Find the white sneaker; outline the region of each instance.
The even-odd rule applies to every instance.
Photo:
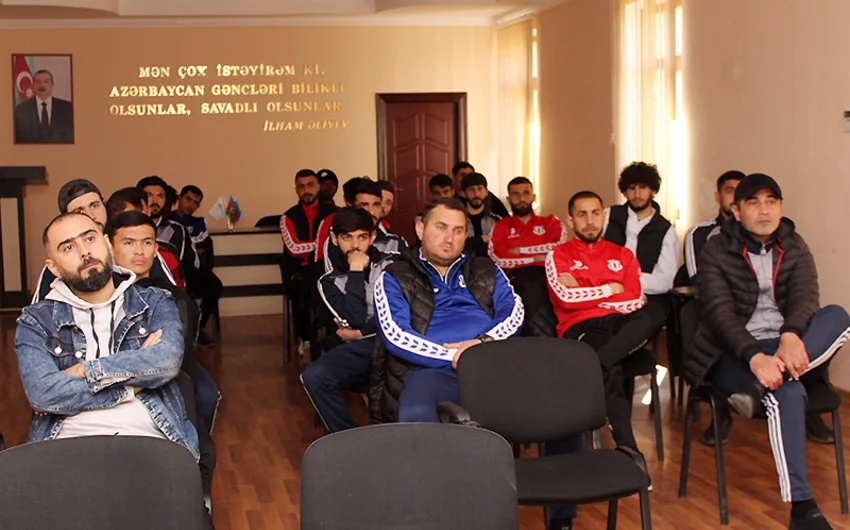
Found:
[[[297,349],[300,363],[303,367],[310,363],[311,357],[311,350],[309,341],[305,341],[301,340],[298,345]]]

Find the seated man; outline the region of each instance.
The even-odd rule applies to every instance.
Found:
[[[391,228],[387,217],[391,214],[395,201],[395,185],[391,182],[387,180],[378,180],[377,182],[381,189],[382,193],[382,201],[381,224],[386,230]]]
[[[320,278],[318,287],[322,299],[333,316],[338,329],[336,333],[343,343],[324,354],[306,368],[300,378],[309,397],[329,433],[357,427],[340,392],[368,385],[371,372],[371,359],[375,343],[376,327],[371,299],[375,283],[378,277],[395,257],[383,254],[372,246],[376,229],[372,218],[365,210],[345,206],[334,215],[331,237],[332,244],[345,258],[345,262]]]
[[[455,198],[440,198],[429,203],[416,227],[422,246],[412,248],[382,274],[375,286],[375,312],[382,340],[391,355],[387,358],[386,372],[399,373],[393,365],[408,366],[413,369],[404,381],[399,398],[398,422],[438,422],[436,403],[443,401],[458,401],[456,366],[458,359],[468,347],[484,342],[512,337],[521,329],[524,313],[521,300],[514,294],[504,273],[487,258],[468,259],[463,250],[467,233],[467,223],[464,205]]]
[[[526,313],[526,318],[522,333],[531,336],[552,335],[554,328],[544,268],[546,255],[558,245],[566,241],[567,231],[562,222],[555,215],[541,216],[536,214],[532,208],[536,198],[531,181],[525,177],[516,177],[508,183],[508,202],[513,215],[502,219],[495,225],[488,247],[488,254],[498,266],[505,270],[516,292],[522,298]]]
[[[759,400],[766,410],[771,445],[778,471],[782,501],[792,503],[790,529],[829,529],[829,525],[815,503],[807,475],[805,436],[806,390],[798,378],[808,373],[825,372],[829,361],[850,335],[850,316],[839,306],[819,307],[819,289],[814,259],[804,240],[796,231],[792,221],[782,216],[783,197],[779,185],[768,175],[752,174],[743,179],[736,189],[732,209],[735,219],[724,223],[719,234],[708,241],[699,257],[701,318],[690,356],[684,362],[685,374],[693,385],[710,382],[714,390],[729,396],[730,407],[749,418],[760,410]]]
[[[213,418],[220,394],[215,383],[201,366],[197,364],[195,356],[194,332],[200,313],[196,303],[185,291],[162,277],[151,276],[151,269],[156,260],[158,246],[156,242],[156,227],[151,218],[139,211],[126,211],[118,214],[107,223],[106,231],[112,246],[115,266],[134,272],[136,285],[142,287],[157,287],[169,291],[177,304],[181,321],[184,325],[182,370],[191,378],[194,388],[194,401],[198,414],[198,418],[193,414],[188,415],[198,433],[201,471],[208,493],[215,464],[215,445],[210,435]]]
[[[324,204],[334,207],[336,207],[335,200],[335,196],[338,190],[339,184],[337,175],[331,169],[322,169],[317,172],[320,186],[319,197],[319,201]]]
[[[463,180],[466,175],[476,172],[475,168],[468,162],[464,161],[459,161],[452,167],[452,175],[456,191],[456,196],[465,203],[467,199],[463,187]],[[507,217],[508,212],[504,205],[499,198],[488,192],[484,201],[486,209],[500,217]]]
[[[201,297],[201,316],[198,344],[211,347],[214,343],[213,339],[204,333],[203,328],[217,309],[224,285],[209,267],[202,267],[197,249],[186,228],[180,223],[169,218],[169,205],[173,202],[168,198],[170,186],[159,176],[151,176],[141,179],[137,184],[138,188],[147,193],[150,214],[157,226],[157,241],[176,254],[180,259],[188,292],[194,296]]]
[[[182,189],[177,199],[176,206],[169,215],[170,219],[176,221],[185,227],[197,251],[201,268],[209,269],[212,275],[213,244],[212,239],[207,229],[204,217],[193,215],[200,207],[203,200],[203,193],[199,187],[192,185],[186,185]]]
[[[654,201],[655,195],[660,191],[661,179],[656,166],[642,162],[635,162],[623,169],[618,182],[618,188],[627,200],[626,204],[613,206],[606,210],[605,224],[603,228],[604,239],[626,247],[634,253],[640,266],[642,287],[647,300],[647,309],[659,329],[666,320],[670,307],[668,293],[672,288],[677,271],[681,247],[674,227],[661,213],[659,205]]]
[[[487,209],[485,201],[489,194],[486,177],[478,173],[469,173],[463,177],[462,185],[466,199],[466,211],[468,223],[465,250],[478,256],[487,256],[487,249],[494,226],[501,218]]]
[[[622,362],[628,355],[642,346],[653,334],[656,329],[646,311],[640,278],[639,264],[630,250],[602,239],[603,205],[601,198],[595,192],[583,191],[571,196],[567,221],[576,238],[555,248],[547,258],[545,266],[552,304],[558,319],[557,335],[586,342],[595,349],[599,358],[606,387],[606,404],[608,419],[616,445],[638,450],[631,423],[631,397],[627,395]]]
[[[149,216],[150,210],[147,203],[147,194],[143,191],[136,187],[127,187],[115,191],[106,202],[106,207],[109,219],[115,218],[118,214],[128,211],[138,211]],[[166,276],[171,283],[185,289],[185,281],[182,276],[182,272],[180,262],[176,255],[166,248],[157,246],[157,257],[152,273],[155,277]]]
[[[429,181],[429,190],[431,194],[431,198],[448,197],[455,197],[455,187],[452,178],[446,174],[435,174]]]
[[[45,229],[42,240],[47,254],[46,265],[57,278],[45,300],[24,309],[17,323],[15,346],[21,379],[29,403],[35,412],[28,441],[96,435],[133,435],[166,439],[184,446],[198,461],[199,453],[197,433],[187,418],[184,399],[175,379],[179,372],[183,355],[183,330],[174,301],[168,291],[134,286],[134,273],[113,266],[113,257],[101,227],[85,214],[65,213],[52,220]]]

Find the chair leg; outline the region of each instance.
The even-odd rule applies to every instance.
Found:
[[[213,325],[213,336],[216,342],[219,342],[221,334],[220,332],[221,328],[221,323],[220,316],[219,305],[217,302],[214,314],[212,315]]]
[[[651,405],[654,412],[654,422],[656,442],[657,456],[659,461],[664,461],[662,422],[662,417],[660,391],[657,381],[657,371],[653,370],[651,377],[651,389],[652,403]]]
[[[617,526],[618,504],[618,499],[613,499],[609,501],[608,509],[607,530],[616,530]]]
[[[288,296],[284,293],[283,298],[283,356],[284,364],[288,363],[291,359],[290,314],[290,305]]]
[[[715,443],[715,451],[717,475],[717,485],[721,525],[728,525],[729,520],[728,513],[725,466],[723,443]],[[720,441],[719,425],[720,425],[718,410],[718,405],[714,396],[711,396],[711,409],[715,440]]]
[[[652,526],[651,519],[651,514],[649,492],[647,488],[643,488],[639,494],[642,530],[651,530]]]
[[[670,389],[670,395],[671,403],[676,401],[677,397],[676,389],[676,385],[677,377],[673,375],[671,367],[668,371],[668,377]]]
[[[601,449],[601,442],[600,440],[599,429],[592,431],[591,435],[592,441],[592,446],[593,450],[596,450]]]
[[[835,441],[836,465],[838,476],[838,481],[840,498],[841,514],[848,514],[848,507],[847,488],[843,448],[843,442],[841,429],[840,414],[839,409],[835,409],[832,413],[833,426]]]
[[[680,474],[679,492],[678,494],[679,498],[684,498],[687,493],[687,483],[689,471],[689,465],[691,450],[691,445],[692,429],[694,418],[694,412],[699,406],[699,402],[689,396],[687,403],[683,448],[682,453],[682,460]]]

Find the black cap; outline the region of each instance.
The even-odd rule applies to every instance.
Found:
[[[735,191],[734,199],[735,203],[747,199],[752,198],[759,190],[766,189],[770,189],[779,200],[783,199],[780,187],[773,178],[765,174],[755,173],[747,176],[739,183]]]
[[[328,169],[322,169],[316,173],[318,177],[320,182],[327,180],[330,180],[338,185],[338,179],[336,174],[332,170]]]
[[[65,213],[70,202],[79,197],[88,193],[95,193],[103,200],[101,193],[97,186],[87,179],[74,179],[66,183],[60,188],[57,199],[60,213]]]

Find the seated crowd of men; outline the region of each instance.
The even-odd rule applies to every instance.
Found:
[[[657,336],[673,311],[670,294],[674,286],[697,285],[702,312],[691,354],[684,360],[684,375],[692,385],[708,384],[728,398],[719,424],[723,444],[731,432],[731,409],[744,416],[766,415],[783,501],[792,503],[790,528],[830,528],[814,500],[807,476],[805,439],[831,444],[834,435],[818,415],[805,415],[806,388],[826,383],[828,362],[850,336],[850,317],[841,306],[819,306],[818,283],[812,255],[791,221],[782,215],[783,198],[779,185],[768,175],[728,171],[717,179],[718,217],[686,232],[683,266],[679,267],[682,248],[672,223],[664,218],[654,198],[662,184],[656,166],[636,161],[621,172],[618,184],[626,203],[605,208],[599,194],[583,190],[570,197],[566,225],[555,216],[534,213],[535,192],[529,179],[517,176],[506,186],[511,215],[496,213],[502,202],[488,191],[486,178],[463,161],[449,175],[437,174],[430,181],[432,200],[414,221],[417,243],[411,246],[394,234],[386,220],[395,194],[392,187],[359,176],[343,184],[345,207],[336,210],[332,196],[339,184],[332,172],[299,171],[294,179],[299,200],[280,220],[284,245],[304,298],[293,301],[305,324],[301,338],[307,344],[313,328],[327,326],[337,342],[325,342],[303,371],[300,381],[328,433],[357,427],[342,392],[349,389],[367,394],[372,421],[438,422],[437,402],[458,400],[457,361],[469,347],[521,335],[555,336],[584,342],[596,349],[603,375],[608,421],[615,443],[638,453],[622,361]],[[564,506],[551,511],[548,529],[571,529],[576,507]],[[549,455],[583,450],[583,436],[546,445]],[[703,437],[705,444],[716,444],[711,426]],[[575,236],[567,241],[567,225]]]
[[[199,509],[205,508],[210,527],[209,501],[216,456],[211,434],[220,397],[216,383],[195,359],[195,347],[212,343],[201,330],[217,307],[223,286],[212,271],[212,248],[203,218],[192,215],[200,205],[203,193],[195,186],[185,186],[179,195],[158,176],[142,178],[137,186],[117,190],[105,202],[99,188],[84,178],[67,182],[58,192],[59,215],[45,227],[42,238],[47,258],[31,305],[25,308],[18,320],[15,343],[20,375],[29,404],[35,412],[28,441],[99,435],[129,435],[159,437],[183,445],[197,460],[204,490],[199,493]],[[193,297],[201,298],[200,308]]]
[[[818,416],[806,416],[806,388],[827,383],[828,363],[850,335],[850,316],[839,306],[820,307],[815,259],[790,220],[782,216],[783,194],[775,180],[764,174],[723,173],[717,182],[718,218],[690,229],[685,239],[684,265],[679,269],[680,242],[654,200],[662,181],[655,166],[637,161],[620,172],[619,187],[627,202],[606,208],[598,193],[580,190],[570,198],[565,221],[535,213],[533,183],[517,176],[506,186],[511,215],[470,164],[460,161],[451,175],[436,175],[429,181],[433,198],[414,221],[417,241],[411,245],[393,232],[387,221],[396,194],[392,184],[357,176],[342,185],[346,206],[338,209],[332,200],[340,184],[331,170],[300,170],[294,177],[298,202],[280,218],[285,286],[290,297],[303,360],[310,359],[300,379],[328,433],[357,427],[341,391],[367,392],[373,422],[438,422],[437,402],[458,400],[457,363],[468,348],[521,335],[553,336],[585,342],[596,350],[603,376],[608,422],[616,444],[640,454],[631,423],[631,402],[622,362],[657,335],[672,310],[668,293],[676,285],[698,285],[701,316],[690,354],[683,361],[684,375],[692,385],[707,384],[728,398],[719,441],[704,435],[704,443],[723,443],[731,431],[731,409],[746,417],[766,415],[782,500],[791,503],[791,529],[831,528],[815,502],[807,475],[805,437],[829,443],[833,435]],[[34,414],[29,441],[100,434],[162,437],[184,446],[197,459],[207,497],[215,463],[215,450],[210,434],[220,393],[194,357],[199,332],[215,309],[222,285],[212,271],[213,249],[202,218],[193,216],[203,197],[200,188],[186,185],[179,195],[159,177],[146,177],[134,188],[119,189],[105,203],[97,186],[86,180],[69,181],[58,193],[59,213],[43,231],[47,259],[34,300],[19,317],[15,343],[21,379]],[[560,506],[550,511],[549,529],[571,529],[576,506]],[[548,455],[583,451],[583,435],[546,444]],[[330,331],[318,342],[316,328]]]

